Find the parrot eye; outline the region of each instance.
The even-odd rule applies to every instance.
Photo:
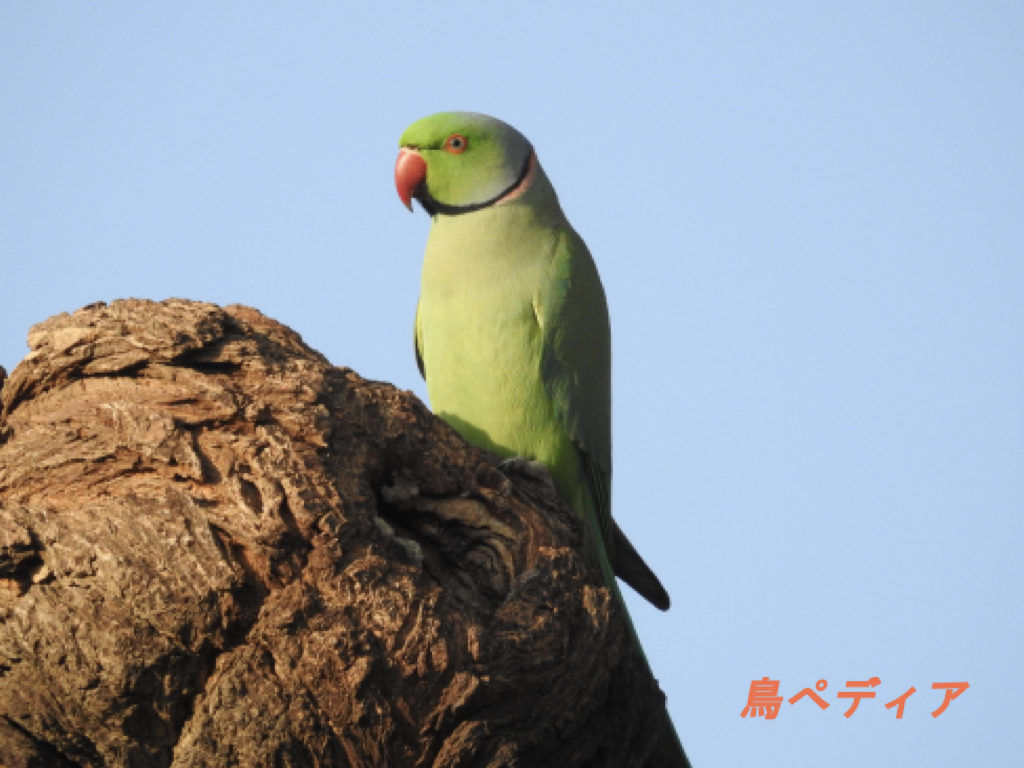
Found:
[[[460,154],[466,150],[468,146],[468,141],[466,137],[460,134],[451,134],[446,140],[444,146],[445,150],[453,154]]]

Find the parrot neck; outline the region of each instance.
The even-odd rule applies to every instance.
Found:
[[[520,183],[511,189],[495,202],[491,208],[496,209],[508,206],[526,205],[537,210],[547,211],[557,217],[561,217],[561,209],[554,189],[539,162],[534,151],[531,155],[528,168]]]
[[[534,150],[530,156],[524,173],[515,185],[493,203],[495,205],[501,205],[515,200],[522,196],[532,185],[537,174],[538,164],[536,153]]]
[[[461,206],[452,206],[438,202],[428,195],[417,197],[435,222],[488,212],[495,212],[520,205],[526,205],[539,210],[545,210],[557,216],[561,216],[561,210],[554,190],[538,161],[535,152],[532,152],[518,180],[509,188],[497,197],[485,202]]]
[[[560,206],[557,196],[540,163],[534,160],[531,168],[524,177],[524,183],[509,191],[493,204],[464,214],[450,215],[439,212],[432,216],[431,241],[442,242],[454,237],[460,242],[469,237],[475,242],[499,242],[518,237],[517,232],[531,230],[536,227],[561,229],[570,227]]]

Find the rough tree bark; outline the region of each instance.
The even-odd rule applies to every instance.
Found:
[[[0,387],[0,766],[87,766],[656,766],[669,752],[663,696],[636,655],[609,593],[578,558],[579,528],[544,481],[502,474],[494,457],[470,447],[411,395],[329,364],[294,332],[250,309],[174,300],[159,303],[133,300],[91,306],[47,320],[31,329],[29,354]]]

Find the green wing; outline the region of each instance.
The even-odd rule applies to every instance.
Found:
[[[602,538],[614,571],[639,593],[663,611],[669,607],[669,597],[661,584],[611,517],[611,388],[610,329],[605,294],[595,265],[584,242],[571,228],[559,230],[552,265],[553,279],[546,281],[544,294],[535,298],[535,309],[543,336],[541,376],[557,417],[566,430],[577,450],[588,484]]]
[[[542,334],[541,376],[556,415],[580,453],[596,504],[602,532],[609,530],[610,508],[611,449],[610,376],[610,330],[605,295],[595,266],[586,246],[572,229],[558,230],[551,268],[553,274],[543,284],[543,293],[535,298],[535,310]]]

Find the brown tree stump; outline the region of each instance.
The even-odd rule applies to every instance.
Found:
[[[132,300],[94,305],[49,319],[31,329],[30,353],[0,385],[0,766],[34,766],[296,766],[651,766],[670,764],[674,738],[665,726],[664,697],[635,652],[611,595],[576,554],[581,535],[571,515],[542,480],[502,474],[495,458],[466,444],[410,394],[332,366],[292,331],[246,307]]]

